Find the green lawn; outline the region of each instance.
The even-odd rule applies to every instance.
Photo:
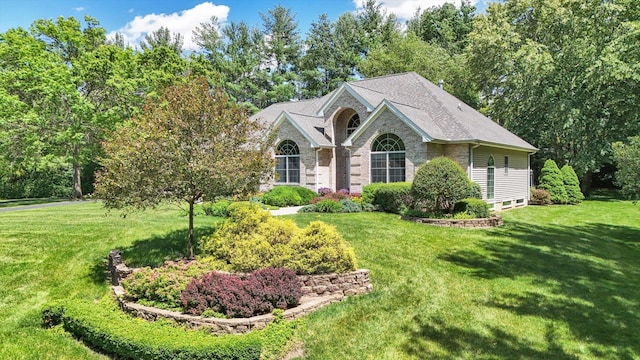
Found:
[[[504,212],[505,227],[489,230],[443,229],[400,221],[397,216],[377,213],[345,214],[303,214],[292,216],[301,226],[317,218],[334,224],[355,248],[360,267],[370,269],[375,292],[327,307],[309,316],[301,332],[309,359],[417,359],[422,358],[525,359],[640,359],[640,206],[617,200],[595,199],[578,206],[530,207]],[[131,215],[124,219],[114,214],[108,217],[98,203],[88,203],[37,210],[0,213],[0,351],[2,358],[101,358],[65,334],[39,328],[39,310],[46,301],[73,296],[92,301],[108,291],[103,268],[106,255],[111,248],[124,248],[126,258],[132,264],[160,263],[164,258],[179,256],[186,231],[186,218],[171,209]],[[216,218],[196,217],[198,234],[208,233],[215,226]]]

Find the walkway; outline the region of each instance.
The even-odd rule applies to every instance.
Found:
[[[46,203],[30,205],[25,205],[10,207],[0,208],[0,213],[6,212],[35,209],[45,208],[59,206],[74,204],[78,204],[94,200],[78,200],[74,201],[64,201],[60,202]]]
[[[283,207],[277,210],[270,210],[271,214],[274,216],[286,215],[290,215],[297,214],[298,210],[304,206],[295,206],[293,207]]]

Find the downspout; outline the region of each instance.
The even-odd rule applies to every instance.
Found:
[[[315,152],[315,190],[317,194],[319,187],[319,153],[321,149],[322,148],[317,148]]]

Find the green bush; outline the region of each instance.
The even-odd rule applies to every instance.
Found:
[[[411,190],[412,184],[407,182],[399,182],[395,183],[388,183],[379,185],[375,188],[373,204],[377,206],[379,210],[389,213],[400,213],[410,205],[411,201]]]
[[[455,204],[454,209],[454,214],[458,214],[462,213],[471,216],[471,218],[488,218],[490,215],[489,205],[484,200],[475,198],[467,198],[459,201]]]
[[[293,238],[291,243],[292,253],[292,260],[289,267],[295,269],[298,274],[313,274],[340,273],[354,271],[356,268],[355,256],[353,248],[347,246],[338,232],[334,227],[319,221],[313,221]]]
[[[215,336],[204,331],[191,330],[174,326],[168,321],[149,322],[128,316],[119,310],[111,296],[107,296],[97,304],[90,302],[85,303],[75,300],[69,301],[62,305],[62,309],[57,305],[45,308],[42,314],[52,314],[61,313],[60,319],[63,329],[92,347],[116,358],[135,359],[250,359],[277,358],[293,336],[297,322],[275,321],[262,330],[258,330],[242,336],[234,335]]]
[[[305,205],[310,203],[314,198],[318,196],[318,193],[315,192],[307,188],[300,186],[293,186],[293,188],[298,194],[301,198],[301,200],[302,200],[300,205]]]
[[[467,195],[467,199],[468,198],[482,199],[482,191],[481,186],[477,183],[471,180],[469,180],[469,191]]]
[[[364,186],[362,192],[362,199],[363,203],[372,204],[373,204],[376,190],[377,189],[385,184],[386,183],[373,183]]]
[[[551,201],[556,204],[566,204],[568,201],[567,193],[564,185],[563,176],[555,161],[551,159],[545,160],[545,162],[541,172],[538,188],[543,189],[549,192]]]
[[[464,170],[457,163],[450,159],[445,157],[437,157],[419,167],[412,184],[411,193],[415,201],[415,206],[421,208],[425,208],[430,211],[450,213],[457,201],[466,197],[470,194],[470,182]]]
[[[4,168],[0,163],[0,199],[37,198],[57,197],[62,198],[67,198],[71,197],[72,181],[72,172],[71,167],[63,164],[52,164],[47,169],[27,171],[19,175],[14,172],[10,172],[8,168]]]
[[[310,249],[297,253],[301,248],[300,243],[305,244],[304,235],[314,233],[307,228],[303,229],[298,228],[292,220],[273,217],[267,212],[256,206],[246,206],[230,209],[230,217],[220,224],[214,233],[202,240],[202,252],[228,264],[232,271],[247,272],[266,267],[282,267],[292,269],[299,273],[305,273],[311,268],[324,268],[314,263],[318,260]],[[322,228],[322,233],[328,237],[323,240],[319,238],[312,241],[321,253],[332,253],[333,255],[326,258],[326,268],[332,272],[343,271],[343,267],[332,263],[334,258],[348,258],[353,255],[353,250],[346,245],[335,229],[329,230]],[[352,268],[346,271],[356,270]]]
[[[584,200],[584,196],[582,192],[581,192],[579,180],[574,170],[569,164],[563,166],[561,170],[563,177],[564,186],[567,194],[568,204],[579,204]]]
[[[205,215],[211,216],[226,217],[228,216],[228,208],[234,201],[227,199],[222,199],[215,202],[204,202],[202,205]]]
[[[318,195],[311,190],[300,186],[277,186],[264,194],[261,198],[261,200],[264,204],[281,207],[288,206],[296,206],[310,204],[308,203]]]
[[[316,204],[312,204],[304,206],[298,210],[298,213],[311,213],[318,212],[318,210]]]
[[[267,192],[261,197],[261,201],[266,204],[269,205],[281,207],[290,206],[297,206],[302,204],[302,198],[296,190],[291,186],[277,186]]]
[[[336,213],[341,212],[342,208],[342,206],[339,201],[334,200],[330,199],[325,199],[321,200],[315,204],[317,212],[326,213]]]

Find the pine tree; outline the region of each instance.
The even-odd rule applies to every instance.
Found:
[[[578,204],[584,200],[584,196],[582,192],[581,192],[579,180],[574,170],[569,164],[563,166],[561,170],[563,177],[564,186],[567,193],[568,199],[568,204]]]
[[[563,179],[563,175],[553,159],[546,160],[542,169],[538,187],[546,190],[549,192],[552,202],[556,204],[565,204],[568,202],[568,198]]]

